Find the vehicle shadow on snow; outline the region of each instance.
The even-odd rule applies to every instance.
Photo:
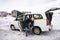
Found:
[[[55,34],[60,33],[60,30],[53,30],[51,31],[47,31],[43,32],[39,35],[37,36],[54,36]],[[20,31],[19,29],[14,29],[16,30],[12,30],[15,31]],[[32,34],[28,33],[28,35],[30,35]],[[25,31],[22,31],[23,32],[25,33]],[[33,34],[32,35],[36,35],[34,34]]]
[[[51,35],[51,32],[50,34],[51,31],[47,32],[49,31],[44,31],[46,32],[43,32],[39,35],[46,35],[44,36]]]
[[[60,33],[60,30],[54,30],[50,31],[46,31],[41,33],[40,35],[43,36],[53,36],[57,34],[58,33]]]
[[[12,31],[21,31],[19,29],[15,29]]]

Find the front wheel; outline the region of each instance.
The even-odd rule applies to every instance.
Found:
[[[11,30],[15,30],[15,26],[14,25],[10,25]]]
[[[42,30],[38,27],[34,27],[33,29],[33,33],[37,35],[40,35],[41,31]]]

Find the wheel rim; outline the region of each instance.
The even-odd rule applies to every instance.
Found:
[[[39,28],[35,28],[34,31],[35,34],[39,34],[40,32]]]
[[[11,26],[11,29],[15,29],[14,26]]]

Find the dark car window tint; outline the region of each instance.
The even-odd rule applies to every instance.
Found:
[[[19,15],[18,18],[21,20],[23,20],[23,15]]]

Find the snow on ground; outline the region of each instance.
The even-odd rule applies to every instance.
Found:
[[[55,30],[53,30],[49,32],[44,32],[39,35],[28,35],[26,38],[25,33],[25,32],[14,31],[8,30],[1,30],[0,28],[0,40],[60,40],[60,29],[59,31]]]
[[[53,26],[53,28],[54,30],[50,31],[41,33],[40,35],[33,35],[29,34],[27,38],[25,35],[25,32],[14,31],[10,30],[8,23],[9,25],[9,21],[11,21],[11,19],[14,19],[10,16],[6,17],[8,18],[4,17],[6,18],[0,17],[0,40],[60,40],[60,30],[56,30],[54,29],[60,29],[59,25],[60,27],[59,23],[60,25],[60,18],[59,20],[60,15],[58,14],[54,14],[52,22]]]
[[[0,29],[2,29],[9,30],[11,28],[9,27],[11,22],[15,20],[15,18],[9,15],[6,17],[0,17]]]

